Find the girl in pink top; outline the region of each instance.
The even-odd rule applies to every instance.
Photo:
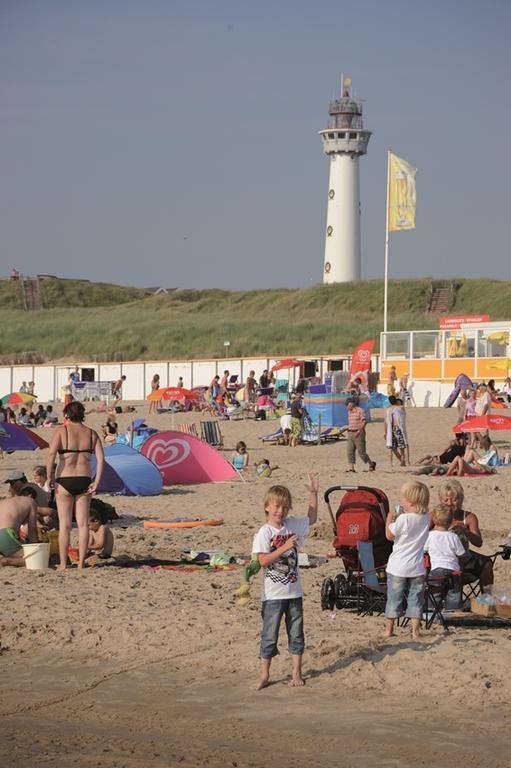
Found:
[[[465,403],[465,419],[475,418],[476,414],[476,404],[475,389],[468,389],[468,398]],[[475,442],[475,437],[474,433],[470,433],[468,447],[473,449]]]
[[[475,392],[472,388],[468,392],[468,398],[465,403],[465,418],[467,419],[475,417],[476,413],[475,411],[476,405]]]

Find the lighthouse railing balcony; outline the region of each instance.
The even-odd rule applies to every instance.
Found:
[[[362,117],[354,115],[335,114],[337,115],[331,115],[329,120],[328,127],[338,129],[363,129]]]
[[[347,113],[349,112],[353,114],[362,115],[363,109],[362,103],[349,98],[344,98],[340,99],[334,99],[329,102],[329,114],[338,113]]]

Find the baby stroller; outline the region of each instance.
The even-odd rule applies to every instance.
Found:
[[[333,543],[337,556],[343,560],[345,573],[339,573],[334,579],[328,578],[323,581],[321,592],[321,606],[323,610],[329,610],[347,608],[356,608],[358,612],[372,612],[377,602],[384,602],[386,589],[384,568],[392,549],[392,543],[385,538],[385,522],[390,509],[386,494],[378,489],[362,486],[332,486],[326,490],[324,497],[332,519],[335,537]],[[330,502],[331,494],[340,491],[345,492],[334,518]]]

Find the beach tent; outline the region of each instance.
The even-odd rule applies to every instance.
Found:
[[[116,444],[126,445],[134,448],[139,452],[143,443],[153,434],[158,433],[157,429],[146,425],[145,420],[141,418],[137,418],[132,422],[131,429],[123,433],[118,434],[116,440]]]
[[[347,413],[346,400],[351,397],[350,393],[309,393],[304,396],[303,403],[310,417],[314,424],[321,422],[321,427],[332,426],[344,426],[348,424],[348,417]],[[366,395],[361,395],[358,399],[359,406],[364,410],[366,420],[369,424],[371,420],[371,414],[368,399]]]
[[[230,463],[214,448],[194,436],[175,431],[162,431],[150,437],[141,447],[141,453],[153,462],[159,469],[165,485],[184,484],[194,484],[227,481],[240,477]]]
[[[150,496],[160,494],[162,487],[162,479],[159,471],[149,459],[130,446],[118,444],[114,444],[104,448],[105,458],[105,468],[97,493],[113,493],[121,495],[129,495]],[[96,460],[94,455],[91,460],[93,474],[96,469]]]
[[[0,422],[0,449],[6,452],[12,452],[20,450],[29,451],[48,447],[48,442],[32,431],[24,426],[5,422]]]
[[[370,395],[368,401],[368,408],[386,408],[390,406],[390,402],[387,396],[381,393],[375,392]]]

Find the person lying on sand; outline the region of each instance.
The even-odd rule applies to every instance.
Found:
[[[460,433],[456,438],[450,441],[448,446],[442,453],[433,455],[429,454],[421,458],[417,463],[420,465],[438,465],[449,464],[458,456],[463,456],[466,448],[466,434]]]
[[[271,477],[272,472],[281,468],[277,465],[271,466],[269,460],[265,458],[260,460],[253,463],[258,477]]]

